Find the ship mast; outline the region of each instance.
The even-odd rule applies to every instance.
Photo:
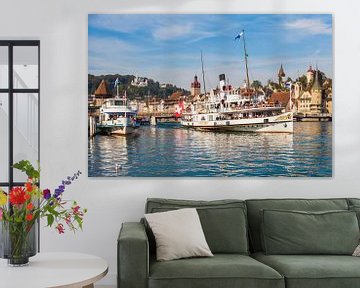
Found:
[[[245,36],[245,32],[243,29],[242,33],[243,31],[243,43],[244,47],[245,59],[246,75],[247,89],[250,89],[249,73],[248,70],[248,55],[246,51]]]
[[[242,32],[236,38],[240,39],[242,36],[243,40],[243,45],[245,57],[245,61],[246,75],[246,81],[247,89],[250,89],[249,70],[248,72],[248,55],[246,49],[246,47],[245,32],[243,29]]]
[[[204,69],[203,62],[203,58],[202,49],[201,52],[201,60],[202,72],[203,84],[204,90],[204,94],[206,97],[206,93],[205,78]]]
[[[127,94],[125,89],[124,96],[124,101],[125,111],[124,116],[126,120],[127,113],[126,115],[127,105]]]

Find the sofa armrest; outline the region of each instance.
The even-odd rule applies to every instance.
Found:
[[[148,284],[149,264],[149,247],[148,240],[144,225],[140,223],[136,223],[123,223],[119,234],[117,246],[118,268],[118,288],[147,288]]]

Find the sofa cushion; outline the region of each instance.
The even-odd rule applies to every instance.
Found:
[[[360,198],[348,198],[347,201],[348,201],[348,205],[351,206],[360,206]]]
[[[255,199],[253,200],[246,200],[246,204],[247,208],[249,229],[250,240],[252,251],[256,252],[258,251],[262,251],[261,238],[261,228],[260,230],[261,216],[260,211],[265,209],[282,210],[314,211],[342,210],[348,210],[347,199]]]
[[[262,232],[264,248],[266,254],[307,254],[352,255],[359,242],[359,236],[360,236],[357,217],[355,212],[346,210],[340,211],[310,212],[276,210],[262,210]]]
[[[248,287],[265,288],[285,288],[284,279],[277,271],[245,255],[227,254],[216,254],[212,257],[206,259],[202,258],[184,259],[172,261],[158,262],[154,260],[150,261],[149,276],[149,288],[160,288],[164,287],[179,288],[220,288]]]
[[[158,261],[172,260],[181,258],[198,257],[213,256],[209,248],[205,238],[197,211],[195,208],[186,208],[172,211],[168,211],[159,213],[155,213],[145,214],[145,217],[154,234],[156,240],[157,248],[156,256]]]
[[[152,198],[147,200],[146,213],[150,213],[163,212],[176,209],[185,208],[197,208],[199,216],[205,237],[210,249],[214,253],[233,253],[248,254],[247,220],[247,216],[245,202],[240,200],[227,200],[205,201],[180,200],[166,199],[156,199]],[[149,233],[149,239],[153,239],[151,233]]]
[[[338,255],[266,255],[263,253],[256,253],[251,256],[257,260],[273,268],[285,277],[286,288],[316,288],[320,287],[335,288],[356,288],[360,287],[360,258],[358,257]]]
[[[354,211],[356,214],[357,215],[359,228],[360,228],[360,205],[358,206],[351,205],[349,208],[350,211]]]

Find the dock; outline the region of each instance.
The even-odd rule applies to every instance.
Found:
[[[175,112],[168,113],[170,112],[160,112],[156,111],[158,112],[139,113],[138,116],[139,117],[148,117],[149,120],[150,118],[150,125],[155,126],[159,123],[174,122],[176,122],[177,118],[174,113]]]
[[[91,138],[95,136],[96,132],[96,122],[95,117],[91,116],[89,116],[88,119],[89,119],[88,122],[88,129],[89,137]]]
[[[319,114],[297,114],[293,116],[295,122],[331,122],[332,120],[332,114],[328,113],[323,113]]]

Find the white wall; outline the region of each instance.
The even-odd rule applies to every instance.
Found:
[[[84,172],[80,180],[72,185],[65,195],[76,199],[90,211],[86,217],[84,231],[74,236],[70,233],[60,236],[48,229],[42,229],[42,241],[41,246],[43,251],[76,251],[96,254],[103,257],[109,262],[110,268],[109,275],[101,283],[115,285],[116,277],[116,241],[121,223],[125,221],[137,221],[143,213],[146,197],[158,197],[204,199],[231,198],[294,197],[359,197],[360,135],[359,121],[360,96],[358,83],[360,62],[360,2],[356,0],[304,0],[300,1],[288,0],[230,0],[226,1],[208,0],[177,1],[161,0],[50,0],[2,0],[0,7],[0,39],[41,39],[41,157],[43,186],[53,187],[67,175],[79,169]],[[208,13],[334,13],[334,58],[335,62],[334,125],[334,177],[329,179],[232,178],[228,179],[163,179],[159,178],[145,179],[91,179],[87,176],[87,13],[132,13],[134,12],[185,13],[193,12]]]

